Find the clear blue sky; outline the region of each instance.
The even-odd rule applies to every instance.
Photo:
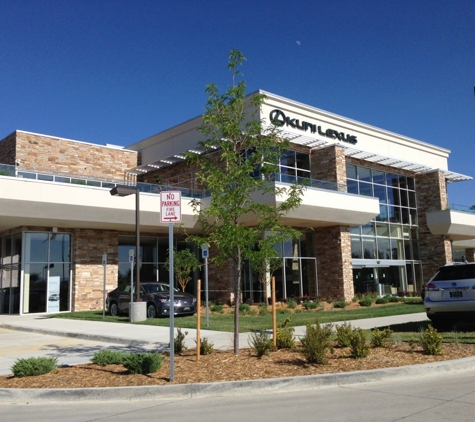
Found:
[[[101,144],[128,145],[202,113],[206,98],[204,90],[207,83],[216,83],[223,91],[231,82],[226,67],[229,49],[240,49],[247,58],[243,71],[249,92],[261,89],[388,130],[450,149],[449,170],[475,177],[475,0],[356,0],[258,1],[72,0],[0,0],[0,139],[17,129]],[[450,184],[448,197],[451,203],[475,205],[475,181]]]

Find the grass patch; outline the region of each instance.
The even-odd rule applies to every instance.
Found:
[[[292,319],[288,326],[305,326],[310,323],[314,323],[317,316],[320,323],[327,323],[378,317],[424,312],[424,306],[420,303],[398,303],[398,304],[376,307],[371,307],[349,310],[345,309],[336,311],[324,311],[320,310],[297,313],[292,314]],[[54,318],[75,319],[93,321],[102,321],[114,323],[130,323],[127,316],[113,317],[108,315],[103,319],[102,311],[89,311],[85,312],[63,313],[48,316]],[[260,330],[265,330],[272,326],[272,314],[267,315],[241,315],[239,322],[240,332],[248,332]],[[206,329],[217,331],[233,332],[234,328],[234,314],[227,314],[211,313],[209,316],[209,327]],[[175,326],[184,329],[190,328],[191,329],[196,328],[196,315],[192,316],[185,316],[175,317]],[[155,318],[134,324],[139,324],[157,326],[169,326],[169,318]],[[277,314],[277,324],[283,323],[289,314]]]

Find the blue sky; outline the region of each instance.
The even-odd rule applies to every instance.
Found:
[[[475,50],[475,2],[471,0],[387,0],[229,1],[75,0],[0,0],[0,139],[17,129],[101,144],[128,145],[203,113],[206,97],[204,90],[207,83],[215,83],[224,91],[231,82],[226,66],[229,49],[240,49],[247,58],[242,70],[249,92],[262,89],[347,117],[452,150],[448,169],[475,177]],[[449,184],[450,203],[475,205],[475,181]]]

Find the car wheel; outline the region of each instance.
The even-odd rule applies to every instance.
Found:
[[[119,312],[117,304],[118,303],[112,302],[109,307],[109,311],[110,315],[115,317],[119,315]]]
[[[157,310],[155,306],[156,305],[150,304],[147,307],[147,317],[150,318],[155,318],[157,314]]]

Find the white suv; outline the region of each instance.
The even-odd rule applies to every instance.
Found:
[[[457,321],[465,321],[470,322],[475,321],[475,263],[454,263],[439,268],[436,274],[426,284],[424,289],[425,293],[424,304],[427,315],[434,325],[445,325]]]

